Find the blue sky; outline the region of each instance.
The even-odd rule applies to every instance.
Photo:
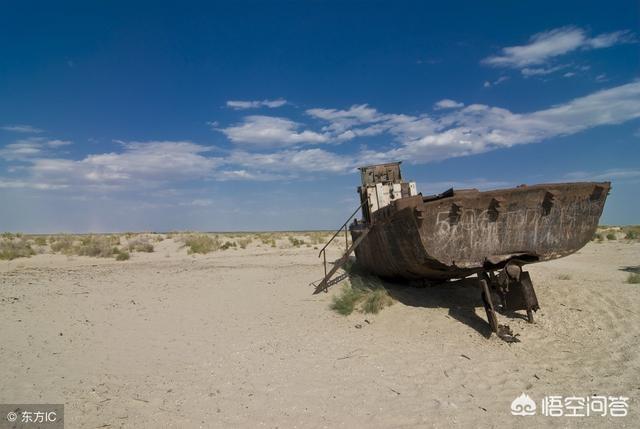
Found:
[[[335,228],[357,205],[358,165],[403,159],[404,177],[415,180],[423,193],[438,193],[450,187],[487,189],[556,181],[611,180],[614,184],[601,222],[616,224],[640,223],[640,13],[637,2],[470,2],[282,1],[186,2],[24,2],[5,4],[0,15],[0,230],[35,232],[153,230],[279,230]]]

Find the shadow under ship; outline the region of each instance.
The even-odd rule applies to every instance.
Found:
[[[415,183],[403,181],[399,162],[361,167],[362,185],[358,188],[361,204],[352,217],[362,209],[362,219],[353,221],[349,228],[352,244],[330,272],[325,269],[325,277],[316,288],[316,293],[332,285],[331,277],[354,250],[358,265],[383,278],[428,281],[445,281],[477,274],[487,315],[494,331],[498,330],[492,295],[498,295],[503,310],[527,310],[529,320],[533,321],[532,312],[539,308],[529,276],[522,268],[526,264],[552,260],[572,254],[589,242],[595,233],[610,187],[610,182],[553,183],[487,191],[450,189],[438,195],[423,196],[417,192]],[[343,226],[346,231],[348,220]]]

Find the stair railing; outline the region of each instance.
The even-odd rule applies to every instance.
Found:
[[[365,199],[355,210],[347,219],[340,228],[338,228],[334,234],[328,242],[324,246],[319,252],[318,258],[319,257],[323,256],[324,272],[326,278],[327,272],[326,249],[331,243],[341,232],[344,228],[345,238],[345,251],[349,251],[348,236],[348,228],[347,226],[350,221],[367,202],[369,201]]]

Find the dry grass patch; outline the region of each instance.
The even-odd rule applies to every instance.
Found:
[[[125,261],[130,259],[130,254],[129,252],[120,250],[116,248],[114,251],[115,257],[117,261]]]
[[[636,273],[630,273],[627,278],[627,280],[626,282],[630,284],[640,284],[640,274]]]
[[[392,305],[394,301],[379,278],[366,273],[360,270],[355,264],[350,263],[345,266],[345,270],[349,273],[350,279],[342,288],[339,294],[334,296],[330,305],[331,309],[343,315],[348,315],[356,310],[362,313],[369,314],[376,314],[386,307]]]
[[[73,253],[80,256],[103,257],[114,257],[114,246],[118,245],[120,240],[118,236],[106,235],[88,235],[80,238],[80,244],[73,246]]]
[[[252,243],[252,238],[250,237],[242,237],[244,238],[239,238],[237,241],[238,246],[243,249],[246,249],[248,245]]]
[[[625,239],[634,240],[640,239],[640,225],[628,225],[630,226],[626,226],[622,227],[622,232],[625,233]]]
[[[22,257],[29,257],[35,254],[35,252],[28,241],[20,235],[17,235],[5,233],[0,240],[0,260],[11,260]]]
[[[191,254],[197,253],[200,254],[206,254],[215,251],[220,250],[222,246],[220,239],[216,236],[211,236],[204,234],[191,234],[184,237],[184,242],[186,247],[188,247],[188,253]]]
[[[288,239],[292,246],[298,248],[303,245],[305,244],[304,240],[301,240],[295,237],[291,236],[289,236]]]
[[[51,236],[49,239],[50,248],[52,252],[57,253],[62,253],[68,255],[74,254],[73,253],[74,242],[77,241],[76,236],[62,235],[60,236]]]
[[[131,252],[143,252],[150,253],[154,252],[154,245],[150,242],[150,238],[142,236],[143,237],[137,237],[133,239],[128,241],[128,250]]]
[[[562,274],[558,276],[559,281],[560,280],[571,280],[571,275],[567,274]]]

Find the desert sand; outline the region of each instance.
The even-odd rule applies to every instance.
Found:
[[[275,248],[257,245],[192,256],[172,238],[156,243],[154,253],[132,253],[130,260],[44,254],[0,262],[0,403],[64,403],[68,428],[175,427],[512,427],[516,425],[576,427],[637,427],[640,386],[640,285],[625,283],[629,270],[640,265],[640,243],[627,241],[592,242],[576,254],[560,260],[528,266],[541,307],[533,325],[518,317],[499,316],[521,340],[511,345],[490,334],[476,286],[469,281],[424,288],[387,285],[396,302],[376,315],[358,313],[343,317],[328,308],[340,286],[315,296],[309,283],[321,278],[322,266],[313,247]],[[628,418],[511,416],[510,402],[524,391],[538,402],[546,395],[585,396],[596,394],[630,397]],[[340,247],[332,247],[330,259],[339,257]]]

